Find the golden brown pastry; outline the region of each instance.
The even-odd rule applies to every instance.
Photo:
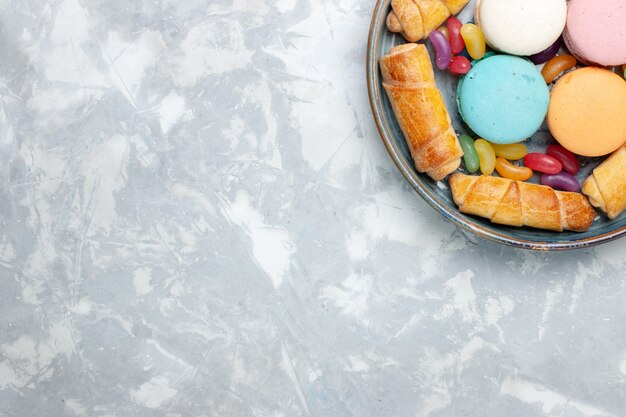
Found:
[[[387,26],[390,31],[396,33],[400,33],[410,42],[415,42],[428,36],[432,30],[437,29],[451,15],[457,14],[470,0],[392,0],[391,4],[392,9],[387,18]]]
[[[626,144],[616,151],[594,170],[592,174],[584,183],[582,188],[582,192],[589,197],[591,204],[605,212],[610,219],[614,219],[620,215],[626,208]]]
[[[422,173],[426,173],[437,182],[459,167],[463,153],[454,130],[442,96],[436,85],[431,61],[425,46],[420,44],[405,44],[394,47],[381,60],[380,64],[384,87],[388,95],[397,120],[407,142],[417,170]]]
[[[459,206],[461,212],[490,219],[494,223],[520,227],[527,226],[560,232],[566,230],[582,232],[590,227],[596,215],[595,210],[581,193],[577,193],[556,191],[549,187],[492,176],[473,176],[457,173],[450,177],[450,185],[455,203]]]

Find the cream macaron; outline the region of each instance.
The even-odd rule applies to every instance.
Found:
[[[492,48],[512,55],[527,56],[535,54],[549,48],[559,37],[565,28],[567,16],[567,5],[566,0],[478,0],[475,9],[475,20],[483,32],[488,43]]]

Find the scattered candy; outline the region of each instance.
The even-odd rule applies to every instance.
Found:
[[[438,69],[442,70],[447,69],[449,65],[452,58],[452,55],[449,43],[445,36],[438,30],[434,30],[429,34],[429,39],[433,46],[435,50],[436,58],[436,65]]]
[[[497,157],[501,157],[508,160],[519,160],[523,158],[528,154],[526,146],[520,143],[505,145],[493,144],[492,142],[492,146]]]
[[[480,167],[480,163],[479,158],[474,145],[474,140],[470,136],[466,135],[461,135],[459,138],[460,145],[464,153],[464,164],[466,169],[469,173],[473,173],[477,172]]]
[[[460,33],[465,43],[466,48],[471,58],[476,59],[481,59],[485,55],[486,49],[486,40],[484,35],[481,30],[478,26],[474,24],[469,23],[462,26]]]
[[[558,190],[574,192],[579,191],[581,187],[579,181],[572,175],[566,172],[562,172],[554,175],[546,174],[542,175],[541,180],[541,184],[551,187]]]
[[[544,154],[538,153],[530,153],[525,156],[524,161],[524,165],[531,169],[542,173],[551,174],[557,174],[562,171],[562,164],[556,159],[550,156]]]
[[[533,172],[530,168],[526,167],[515,166],[505,159],[499,156],[496,160],[495,170],[504,178],[520,181],[525,181],[529,179],[533,176]]]
[[[465,43],[461,34],[461,29],[463,25],[460,20],[453,16],[451,16],[447,21],[448,37],[452,53],[456,55],[461,53],[465,48]]]
[[[545,50],[536,54],[532,55],[528,57],[533,63],[537,65],[545,63],[556,56],[562,44],[561,37],[556,42]]]
[[[468,73],[471,69],[471,63],[465,56],[459,55],[454,57],[451,61],[449,65],[449,70],[452,75],[463,75]]]
[[[442,26],[438,30],[447,38],[445,39],[449,39],[449,32],[447,28]]]
[[[548,61],[543,68],[541,72],[543,77],[547,84],[552,83],[559,75],[565,71],[575,67],[577,63],[576,59],[570,55],[561,55],[553,58]]]
[[[554,158],[560,162],[563,166],[563,170],[570,174],[575,175],[579,172],[580,168],[579,162],[576,156],[571,152],[559,145],[550,145],[547,149],[546,154]]]
[[[474,144],[477,153],[479,158],[480,166],[481,173],[485,175],[491,175],[495,169],[496,162],[496,158],[495,153],[490,143],[483,139],[477,139]]]

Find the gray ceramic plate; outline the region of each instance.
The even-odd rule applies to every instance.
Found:
[[[401,36],[391,33],[385,27],[386,17],[390,9],[390,0],[379,0],[375,8],[372,20],[368,45],[367,67],[368,87],[373,114],[382,138],[392,158],[400,171],[420,196],[446,219],[452,222],[465,231],[500,243],[522,248],[538,250],[560,250],[581,248],[599,244],[616,239],[626,234],[626,214],[614,220],[609,220],[602,215],[598,216],[589,230],[583,233],[564,232],[558,233],[529,228],[515,228],[491,224],[488,220],[461,214],[452,200],[451,193],[445,180],[437,183],[415,170],[407,145],[397,123],[382,84],[378,64],[379,60],[392,46],[406,42]],[[447,72],[436,71],[437,84],[443,94],[456,131],[460,133],[468,133],[458,115],[455,99],[457,78],[452,76]],[[553,141],[545,126],[526,143],[530,151],[544,152],[547,145]],[[600,161],[596,160],[585,160],[579,176],[581,183]],[[472,19],[475,0],[472,0],[458,16],[461,21],[466,22]],[[538,178],[534,178],[533,182],[538,182]]]

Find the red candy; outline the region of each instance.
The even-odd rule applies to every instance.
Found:
[[[447,21],[447,25],[449,36],[449,41],[452,53],[456,55],[461,53],[465,47],[464,41],[461,35],[461,31],[462,23],[456,17],[452,16]]]
[[[450,63],[448,68],[451,74],[456,75],[460,75],[467,74],[471,69],[471,64],[469,60],[464,56],[460,55],[454,57]]]
[[[524,161],[524,165],[534,171],[540,172],[548,174],[557,174],[562,171],[563,166],[558,160],[548,155],[543,154],[539,153],[530,153],[525,156]]]
[[[562,164],[563,170],[570,174],[575,175],[579,172],[580,167],[579,162],[577,158],[573,153],[559,145],[550,145],[547,149],[546,154],[558,160]]]

